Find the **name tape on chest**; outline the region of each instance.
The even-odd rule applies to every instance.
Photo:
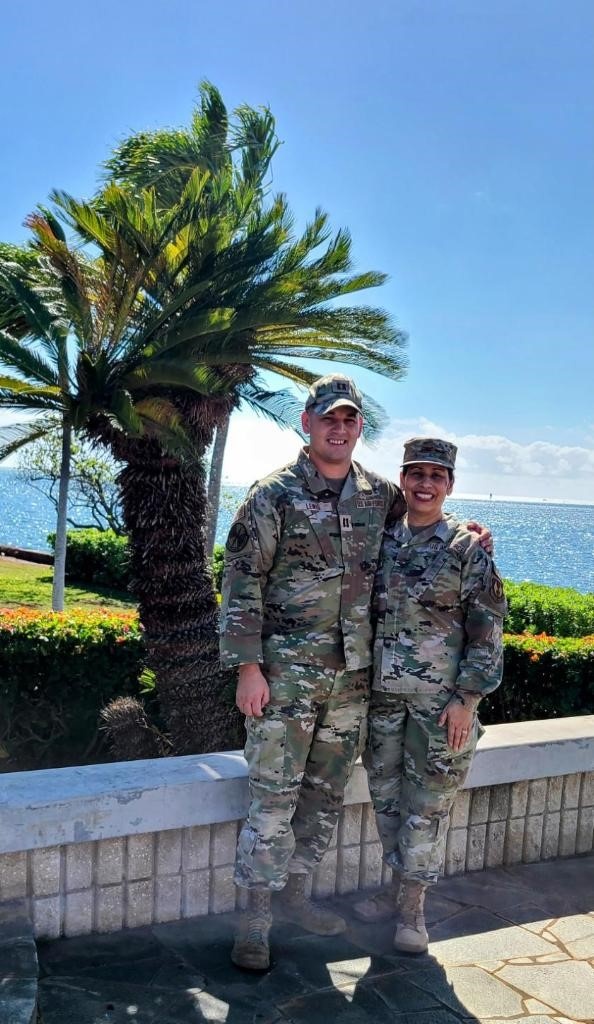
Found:
[[[380,498],[361,498],[356,500],[356,508],[371,508],[384,509],[386,504],[384,500]]]
[[[423,545],[413,546],[410,542],[398,540],[394,557],[400,560],[408,560],[411,556],[411,552],[420,557],[434,555],[436,551],[443,550],[443,545],[440,540],[423,543]]]
[[[303,511],[307,513],[330,512],[334,510],[331,502],[301,501],[294,501],[294,508],[299,511]]]

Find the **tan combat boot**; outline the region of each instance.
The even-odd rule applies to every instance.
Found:
[[[341,934],[346,928],[346,923],[344,919],[333,911],[321,907],[312,901],[306,894],[305,889],[308,876],[304,874],[289,874],[287,885],[280,895],[280,901],[284,915],[287,919],[316,934],[326,936]]]
[[[410,953],[421,953],[426,951],[428,947],[428,938],[423,911],[427,885],[413,880],[403,879],[401,883],[399,906],[399,918],[393,942],[394,947],[398,950]]]
[[[255,889],[248,890],[248,907],[241,915],[239,925],[231,955],[232,962],[237,966],[248,970],[261,971],[268,969],[270,964],[269,934],[272,922],[271,903],[271,895],[269,889]]]
[[[395,871],[389,886],[383,888],[369,897],[354,904],[352,909],[355,917],[366,923],[375,923],[389,920],[397,916],[400,881],[399,876]]]

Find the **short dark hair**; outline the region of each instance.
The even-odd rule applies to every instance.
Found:
[[[442,466],[441,468],[446,468],[448,475],[450,484],[454,482],[454,472],[451,468]],[[410,463],[402,467],[401,471],[404,478],[408,471],[415,463]]]

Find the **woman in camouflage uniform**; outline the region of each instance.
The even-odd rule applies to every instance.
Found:
[[[414,438],[406,443],[400,482],[408,505],[407,515],[384,531],[374,599],[376,629],[368,746],[364,757],[385,861],[395,869],[393,887],[355,905],[355,914],[366,922],[398,915],[394,945],[400,950],[417,953],[427,950],[428,940],[423,913],[426,888],[437,882],[443,864],[450,807],[467,776],[480,728],[476,712],[480,699],[499,685],[502,674],[502,622],[506,608],[501,580],[492,561],[469,530],[450,515],[443,515],[443,504],[453,487],[456,446],[440,439]]]

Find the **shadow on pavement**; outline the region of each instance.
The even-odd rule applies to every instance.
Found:
[[[271,937],[273,967],[263,975],[244,972],[233,966],[229,957],[237,914],[209,916],[116,933],[39,943],[42,1024],[199,1024],[287,1024],[492,1024],[493,1020],[510,1019],[552,1024],[560,1018],[591,1022],[594,986],[594,859],[577,857],[570,860],[492,870],[442,880],[426,902],[431,952],[420,956],[400,955],[392,946],[394,923],[375,925],[357,923],[350,908],[361,893],[334,899],[331,904],[347,917],[348,929],[342,936],[327,938],[310,935],[276,915]]]

